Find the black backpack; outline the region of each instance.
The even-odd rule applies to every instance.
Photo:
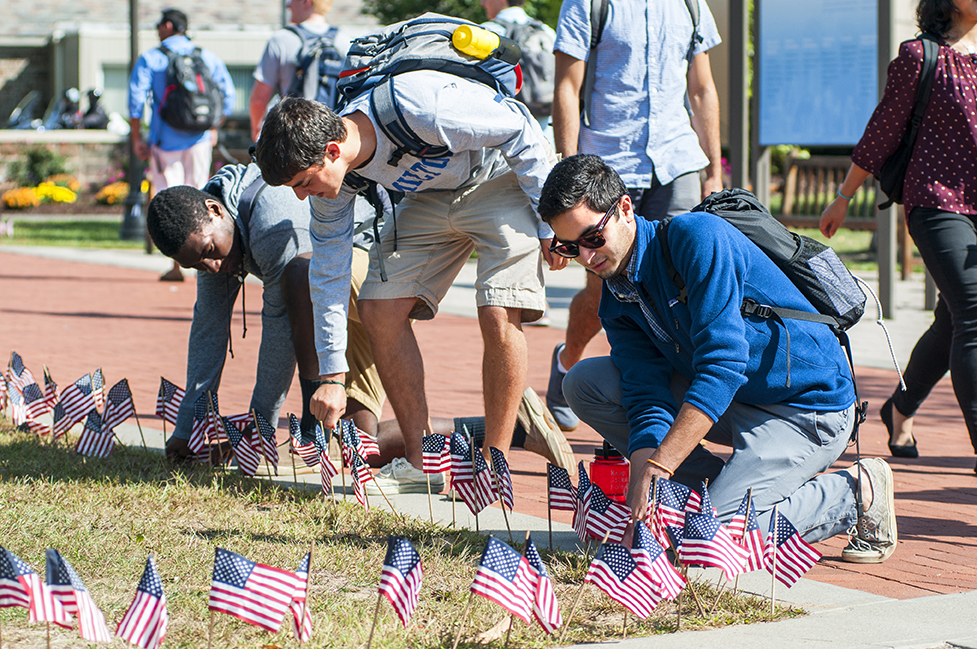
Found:
[[[775,319],[788,318],[819,322],[827,325],[837,334],[841,334],[858,322],[864,313],[866,298],[851,273],[833,250],[811,238],[791,232],[771,215],[765,206],[748,190],[733,188],[714,193],[690,211],[714,214],[731,223],[767,255],[799,290],[819,313],[815,314],[771,305],[761,305],[749,298],[745,299],[741,309],[743,314]],[[662,252],[668,272],[679,293],[678,301],[685,303],[687,299],[685,283],[673,265],[667,242],[667,229],[672,218],[663,219],[658,235],[661,239]]]
[[[898,147],[883,164],[877,177],[882,191],[886,194],[888,200],[879,205],[879,209],[886,209],[894,203],[902,204],[905,177],[912,155],[919,128],[928,105],[934,81],[939,51],[938,37],[924,32],[918,38],[923,47],[923,59],[915,97],[914,107],[908,129]]]
[[[523,85],[516,98],[527,106],[535,117],[548,117],[552,113],[555,79],[555,57],[553,53],[555,40],[551,32],[547,30],[542,22],[535,20],[523,24],[497,19],[492,20],[505,28],[505,35],[516,43],[521,49],[520,67],[523,75]]]
[[[220,88],[215,84],[208,67],[201,57],[201,48],[197,47],[188,54],[177,54],[162,44],[159,48],[167,57],[166,87],[160,103],[160,117],[171,127],[178,130],[193,132],[204,132],[218,125],[222,115],[224,96]]]
[[[721,217],[739,230],[770,258],[819,313],[814,314],[803,311],[758,303],[750,298],[745,298],[741,306],[742,315],[777,320],[782,326],[784,317],[826,324],[837,337],[847,356],[856,397],[856,416],[851,438],[856,441],[859,425],[866,419],[867,403],[859,401],[850,343],[846,331],[860,320],[864,312],[866,298],[855,278],[832,249],[808,237],[791,232],[771,215],[765,206],[749,191],[737,187],[713,193],[690,212],[705,212]],[[682,216],[663,219],[657,233],[667,271],[673,283],[679,291],[678,302],[687,303],[686,284],[674,266],[668,244],[667,233],[671,220]],[[786,340],[787,356],[787,386],[790,387],[790,340],[788,331]]]
[[[325,34],[316,34],[298,25],[291,25],[286,28],[301,38],[302,44],[298,55],[295,74],[287,93],[288,96],[302,97],[322,103],[331,109],[336,107],[337,93],[337,83],[344,59],[334,44],[338,30],[335,26],[329,28]]]

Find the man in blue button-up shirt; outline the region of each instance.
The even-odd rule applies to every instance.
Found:
[[[171,127],[159,117],[160,103],[165,91],[168,57],[161,49],[155,47],[141,55],[134,66],[130,77],[128,102],[131,146],[140,159],[149,161],[150,178],[155,192],[170,186],[185,184],[200,188],[209,180],[213,148],[217,140],[217,128],[202,132],[183,131]],[[196,47],[185,34],[188,24],[187,16],[179,10],[166,9],[156,27],[161,43],[176,54],[188,54]],[[226,65],[212,52],[202,48],[201,55],[210,72],[213,80],[223,93],[223,115],[228,117],[234,105],[235,89]],[[146,101],[151,96],[152,106],[148,138],[144,141],[141,131],[141,122]],[[162,278],[183,281],[178,266]]]
[[[711,72],[708,50],[720,43],[720,36],[705,0],[696,0],[699,16],[697,31],[686,0],[608,0],[607,17],[599,44],[591,50],[591,32],[597,28],[598,18],[591,15],[592,0],[565,0],[562,4],[555,47],[556,73],[553,120],[556,149],[565,158],[578,153],[598,154],[622,177],[638,213],[652,220],[686,212],[711,193],[722,189],[722,179],[718,96]],[[600,280],[588,273],[587,287],[573,298],[565,344],[554,350],[547,404],[565,431],[576,425],[576,418],[563,401],[560,385],[565,371],[580,359],[588,342],[602,329],[596,311],[600,296]],[[590,125],[582,123],[580,108],[585,75],[590,57],[595,57]],[[700,169],[705,171],[700,185]]]

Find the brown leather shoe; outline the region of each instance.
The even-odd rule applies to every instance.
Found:
[[[522,426],[526,432],[526,439],[523,448],[544,457],[550,462],[571,472],[575,470],[576,460],[572,449],[550,413],[533,389],[528,387],[525,391],[517,413],[517,420]]]

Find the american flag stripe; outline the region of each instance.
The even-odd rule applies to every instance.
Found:
[[[215,575],[212,583],[209,600],[209,609],[228,614],[271,631],[277,631],[287,612],[297,588],[301,587],[302,581],[295,573],[265,565],[250,562],[239,556],[217,547],[217,558],[215,562]],[[218,563],[222,560],[221,553],[225,553],[253,565],[243,587],[220,580]]]
[[[102,419],[102,426],[104,431],[111,431],[117,426],[136,414],[131,391],[127,379],[123,378],[108,390],[104,412]]]
[[[114,433],[100,433],[86,427],[83,431],[76,446],[76,452],[84,456],[105,458],[109,456],[114,449],[115,441],[115,437]]]
[[[34,420],[48,412],[50,408],[44,396],[43,389],[36,383],[31,383],[23,389],[22,394],[24,401],[24,406],[26,414],[29,420]]]
[[[44,369],[44,387],[45,399],[52,410],[57,402],[57,385],[50,374],[46,366]]]
[[[274,427],[261,414],[256,411],[252,411],[254,424],[258,431],[261,439],[262,450],[266,460],[274,469],[275,474],[278,475],[279,455],[276,439],[276,432]]]
[[[328,494],[332,492],[332,479],[338,475],[338,471],[334,465],[326,452],[322,452],[319,456],[320,473],[322,489],[324,494]]]
[[[494,571],[480,567],[476,578],[471,587],[471,592],[478,594],[498,604],[528,624],[530,620],[531,610],[531,601],[527,591],[528,587],[534,581],[526,565],[520,565],[519,572],[515,578],[516,588],[521,591],[514,595],[512,585],[504,578]]]
[[[732,580],[744,571],[748,557],[746,551],[734,542],[725,526],[710,514],[689,513],[686,518],[686,525],[684,529],[682,542],[678,549],[680,558],[688,565],[722,568],[727,580]]]
[[[569,475],[566,469],[547,463],[548,481],[548,488],[550,508],[554,510],[567,511],[575,511],[576,507],[576,490],[570,481]]]
[[[514,495],[511,475],[505,455],[499,449],[492,447],[490,450],[495,478],[495,485],[498,496],[503,506],[507,506],[511,511],[514,507]]]
[[[551,634],[562,625],[562,618],[552,585],[544,564],[532,539],[528,538],[524,554],[535,579],[535,595],[533,601],[532,611],[535,618],[547,633]]]
[[[772,518],[766,541],[765,554],[765,567],[775,578],[789,588],[818,562],[822,555],[813,546],[807,543],[789,520],[775,510]]]
[[[29,608],[30,600],[27,593],[17,579],[9,578],[0,578],[0,608],[16,607]]]
[[[96,408],[102,408],[104,404],[104,377],[101,368],[98,368],[95,372],[91,373],[93,398],[95,399]]]
[[[440,473],[449,470],[451,465],[449,450],[449,444],[450,438],[446,436],[438,434],[433,434],[422,437],[422,443],[423,465],[422,470],[426,473]]]
[[[637,569],[637,565],[630,556],[630,552],[622,546],[608,543],[603,545],[589,567],[585,581],[592,583],[641,619],[647,618],[660,600],[651,581],[645,573]]]
[[[156,415],[162,419],[174,425],[176,424],[180,406],[185,395],[185,390],[172,383],[163,377],[161,377],[157,400]]]
[[[383,566],[378,592],[388,599],[406,629],[416,607],[423,577],[423,568],[419,554],[405,538],[390,536],[388,540],[388,547]]]
[[[96,403],[92,387],[92,379],[89,374],[85,374],[62,391],[60,402],[69,420],[74,423],[83,420],[89,411],[96,408]]]
[[[248,426],[243,433],[234,423],[230,422],[228,418],[224,418],[223,426],[227,433],[239,467],[243,475],[253,477],[256,473],[261,461],[260,450],[255,445],[253,439],[253,428]]]
[[[16,389],[21,390],[28,385],[35,382],[32,372],[25,366],[21,357],[17,352],[11,352],[11,359],[8,368],[9,381]]]
[[[30,599],[29,618],[29,623],[46,622],[52,622],[70,630],[73,626],[72,618],[64,609],[60,602],[53,597],[53,595],[37,574],[33,573],[18,576],[18,580],[29,594]]]
[[[77,592],[69,585],[49,585],[52,595],[61,602],[67,613],[74,615],[78,618],[80,636],[84,639],[94,642],[111,642],[111,637],[102,614],[87,591]]]
[[[139,591],[119,625],[116,635],[125,640],[145,649],[156,649],[161,645],[168,627],[168,615],[160,615],[157,609],[160,604],[158,599],[146,592]],[[163,605],[165,614],[165,599]]]

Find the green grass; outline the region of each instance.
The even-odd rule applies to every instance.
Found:
[[[69,218],[62,220],[19,220],[14,217],[14,236],[0,238],[0,245],[23,245],[101,248],[115,248],[138,249],[146,245],[141,241],[123,241],[119,239],[120,220],[116,219],[96,220],[73,220]]]
[[[266,564],[293,569],[314,543],[310,592],[314,636],[310,648],[365,646],[377,600],[376,589],[389,533],[408,537],[422,555],[425,573],[419,606],[406,632],[388,604],[382,603],[373,647],[420,648],[450,647],[468,598],[468,592],[485,540],[470,531],[448,529],[415,519],[404,521],[385,511],[365,512],[354,504],[332,503],[317,491],[291,490],[207,468],[173,468],[158,454],[120,447],[107,459],[83,459],[64,444],[54,447],[0,422],[0,543],[43,574],[44,550],[57,548],[73,565],[114,630],[133,597],[147,554],[153,552],[167,597],[170,620],[167,648],[206,647],[209,630],[207,603],[215,546],[220,546]],[[764,621],[802,614],[798,610],[781,607],[772,618],[768,601],[732,595],[727,591],[713,611],[700,617],[689,594],[682,596],[682,630]],[[572,643],[620,638],[624,610],[592,586],[587,586],[564,641]],[[288,620],[279,633],[266,633],[226,615],[214,615],[214,647],[296,647]],[[543,553],[565,616],[586,572],[587,562],[579,553]],[[44,647],[45,626],[28,624],[24,608],[0,609],[3,637],[10,647]],[[504,620],[501,608],[476,596],[461,647],[475,647],[473,636]],[[629,637],[675,631],[677,604],[663,602],[647,621],[628,620]],[[545,636],[538,626],[515,622],[510,647],[555,647],[556,639]],[[55,628],[51,632],[55,646],[82,646],[75,632]],[[718,595],[708,584],[695,584],[707,610]]]

